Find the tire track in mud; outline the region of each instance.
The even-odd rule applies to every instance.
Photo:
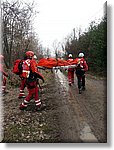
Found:
[[[67,77],[62,74],[64,73],[58,72],[57,71],[57,75],[55,72],[55,77],[56,83],[59,88],[58,89],[62,96],[62,100],[61,98],[63,104],[61,104],[66,106],[63,106],[64,110],[62,117],[66,118],[66,121],[65,119],[61,118],[61,120],[63,119],[63,123],[65,121],[66,124],[70,124],[65,129],[66,131],[62,132],[64,138],[65,136],[65,141],[67,140],[73,142],[106,142],[106,137],[104,134],[100,134],[107,128],[100,128],[99,125],[97,118],[95,118],[94,114],[90,108],[86,106],[86,102],[87,102],[89,98],[92,98],[90,93],[88,89],[88,91],[84,91],[81,95],[79,94],[78,93],[77,85],[76,84],[73,86],[69,87],[68,84]],[[89,79],[89,84],[87,80],[87,89],[90,84],[90,80]],[[69,131],[68,128],[72,129]],[[102,92],[101,96],[103,94]],[[100,123],[103,124],[103,122]],[[64,124],[63,127],[64,128]],[[67,132],[68,130],[69,132]]]

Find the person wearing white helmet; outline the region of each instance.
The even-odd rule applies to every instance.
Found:
[[[71,67],[70,68],[70,64],[74,61],[72,54],[70,54],[69,53],[67,62],[69,63],[68,74],[68,80],[70,87],[72,83],[73,85],[74,83],[74,73],[75,69]]]
[[[82,52],[78,54],[78,61],[76,69],[76,73],[78,84],[79,94],[81,94],[83,89],[84,91],[85,89],[85,73],[88,69],[88,66],[84,58],[84,52],[83,54]]]
[[[79,53],[78,56],[79,58],[83,58],[84,57],[84,53]]]
[[[68,57],[71,58],[72,58],[72,54],[69,54]]]

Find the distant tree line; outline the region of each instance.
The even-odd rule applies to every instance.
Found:
[[[32,20],[34,19],[37,12],[35,11],[35,7],[34,3],[23,3],[17,0],[16,0],[12,2],[8,2],[7,0],[3,0],[1,7],[2,13],[2,44],[3,54],[5,59],[5,63],[7,68],[11,68],[14,61],[15,60],[19,58],[23,58],[24,55],[27,50],[33,50],[40,59],[46,52],[48,57],[49,55],[49,49],[47,49],[45,53],[42,46],[40,43],[39,39],[36,35],[33,30],[32,24]],[[81,28],[76,31],[73,28],[73,34],[70,35],[65,38],[64,42],[59,42],[58,44],[56,40],[53,44],[53,47],[55,51],[55,56],[58,57],[64,57],[63,55],[61,56],[59,50],[60,45],[65,56],[66,58],[70,52],[71,53],[72,53],[75,59],[77,57],[79,52],[83,52],[85,53],[85,57],[89,66],[89,70],[98,74],[106,74],[107,66],[107,19],[106,14],[103,19],[99,23],[91,22],[91,23],[87,31],[83,33],[81,32]]]
[[[10,2],[6,0],[7,1],[3,1],[1,6],[2,10],[2,39],[3,39],[2,43],[2,47],[3,53],[5,60],[5,64],[7,68],[11,68],[13,63],[15,59],[19,58],[23,58],[24,55],[27,50],[32,50],[37,53],[39,53],[38,56],[41,54],[40,51],[41,46],[38,39],[33,31],[32,22],[37,12],[35,10],[34,3],[23,3],[17,0],[12,2]]]
[[[77,57],[79,52],[84,52],[85,56],[86,59],[89,66],[89,70],[92,72],[94,72],[100,75],[106,75],[107,65],[107,21],[106,14],[105,16],[98,24],[94,22],[91,22],[90,27],[89,25],[88,31],[81,34],[81,29],[78,30],[78,35],[76,36],[75,28],[73,31],[73,34],[66,38],[65,46],[65,50],[68,57],[69,52],[70,53],[72,53],[75,59],[75,57]]]

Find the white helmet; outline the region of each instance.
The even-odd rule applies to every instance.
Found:
[[[79,53],[78,57],[84,57],[84,53]]]
[[[72,54],[69,54],[68,57],[72,57]]]

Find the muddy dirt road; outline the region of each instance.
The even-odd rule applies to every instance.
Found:
[[[67,79],[61,72],[59,72],[55,75],[56,79],[56,86],[58,87],[57,91],[59,91],[60,103],[59,101],[60,106],[59,113],[61,113],[61,129],[61,133],[62,137],[65,142],[67,141],[76,142],[74,141],[81,142],[92,142],[105,141],[106,139],[106,90],[105,82],[98,80],[90,79],[90,78],[89,74],[86,81],[86,89],[88,89],[81,94],[82,95],[78,94],[77,83],[75,79],[75,84],[69,88],[68,84]]]
[[[28,111],[23,111],[19,110],[19,105],[22,100],[17,99],[18,92],[18,88],[10,88],[9,93],[3,97],[4,105],[4,137],[3,142],[73,142],[77,143],[84,142],[106,142],[107,140],[107,111],[106,88],[106,81],[102,79],[93,79],[95,78],[87,74],[86,83],[86,90],[82,94],[78,94],[77,83],[76,78],[74,86],[69,86],[68,83],[67,78],[62,72],[58,71],[57,73],[51,73],[49,72],[46,76],[47,80],[43,86],[43,91],[40,95],[42,100],[47,106],[45,110],[41,112],[34,112],[34,101],[32,100]]]

